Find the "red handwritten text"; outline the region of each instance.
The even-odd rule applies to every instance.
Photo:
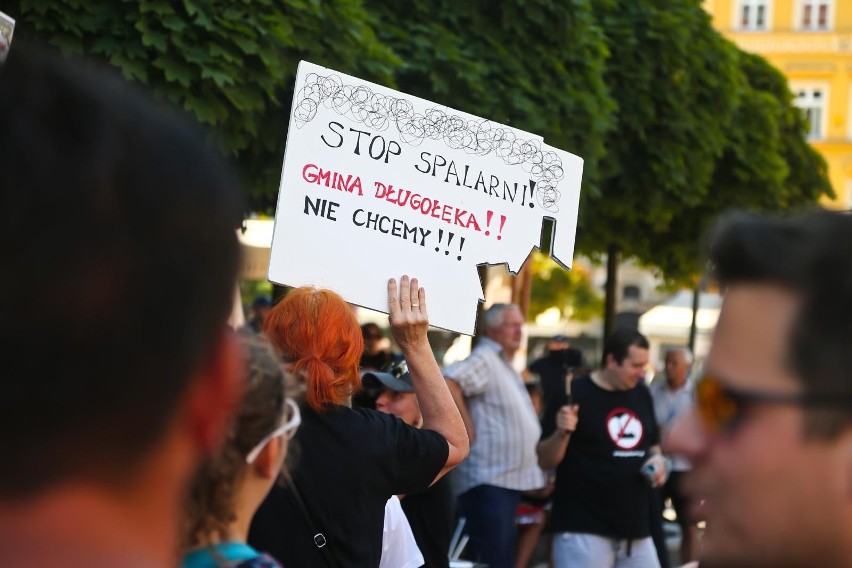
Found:
[[[351,193],[357,192],[359,196],[363,196],[362,184],[359,176],[347,175],[323,169],[313,164],[306,164],[303,168],[303,179],[309,183],[314,183],[334,189]]]
[[[442,204],[439,200],[426,197],[414,192],[401,188],[396,189],[390,184],[386,185],[380,182],[374,182],[376,190],[375,197],[403,207],[408,207],[423,214],[443,221],[450,224],[481,231],[480,227],[473,213],[449,204]]]

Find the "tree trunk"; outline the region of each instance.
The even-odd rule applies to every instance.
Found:
[[[694,288],[693,292],[692,311],[692,315],[689,338],[689,349],[695,354],[695,346],[697,334],[697,316],[700,305],[700,296],[702,287],[700,284]]]
[[[617,276],[618,278],[618,268],[620,261],[620,250],[616,244],[610,244],[608,248],[607,261],[607,276],[605,296],[604,330],[603,339],[604,343],[615,328],[616,314],[616,304],[618,289]]]
[[[527,322],[529,314],[528,314],[531,296],[532,274],[532,257],[529,257],[513,280],[513,302],[519,306],[524,317]]]

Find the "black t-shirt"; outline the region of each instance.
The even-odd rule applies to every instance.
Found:
[[[437,483],[425,491],[415,494],[405,496],[401,502],[402,508],[407,518],[418,546],[424,558],[426,568],[449,568],[449,547],[452,535],[454,516],[454,502],[452,489],[448,476],[444,476]]]
[[[418,430],[390,415],[361,408],[337,407],[319,414],[306,406],[302,408],[302,424],[294,439],[297,462],[291,474],[314,523],[327,539],[327,546],[344,567],[376,568],[380,562],[385,504],[392,495],[414,493],[426,489],[446,463],[449,447],[444,437],[432,430]],[[275,485],[255,516],[250,529],[249,543],[258,550],[267,552],[288,568],[324,566],[324,561],[314,544],[310,530],[288,489]]]
[[[650,535],[649,519],[650,485],[639,470],[649,456],[647,450],[659,442],[659,432],[654,416],[652,399],[644,382],[627,391],[607,391],[597,386],[588,375],[574,380],[572,390],[574,403],[579,405],[578,425],[569,442],[565,456],[557,468],[549,530],[588,533],[617,538],[643,538]],[[551,435],[555,429],[555,418],[559,405],[543,418],[543,438]],[[567,401],[563,394],[562,405]]]

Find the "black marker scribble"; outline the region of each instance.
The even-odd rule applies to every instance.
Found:
[[[564,175],[561,159],[555,152],[542,150],[539,140],[521,140],[513,131],[484,120],[477,121],[450,114],[439,108],[432,108],[422,114],[416,113],[410,101],[375,93],[368,87],[347,85],[337,75],[323,76],[313,73],[307,76],[305,86],[295,95],[294,114],[297,129],[314,120],[320,104],[342,116],[382,132],[392,125],[398,129],[404,142],[411,146],[418,146],[424,139],[443,140],[449,148],[465,150],[469,154],[484,156],[493,153],[509,165],[518,165],[534,179],[537,204],[549,212],[556,212],[561,193],[555,188]]]

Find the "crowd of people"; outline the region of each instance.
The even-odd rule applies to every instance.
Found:
[[[518,563],[518,512],[531,504],[550,539],[554,567],[657,567],[663,560],[653,537],[662,499],[671,498],[683,531],[683,554],[706,567],[852,566],[852,292],[852,217],[820,210],[787,217],[731,216],[718,223],[709,238],[709,261],[725,295],[704,378],[694,384],[685,378],[693,355],[683,348],[667,352],[665,379],[647,388],[648,342],[636,331],[619,330],[606,339],[600,367],[587,369],[561,338],[555,338],[545,361],[531,366],[542,379],[542,404],[537,406],[512,360],[522,341],[523,315],[514,304],[494,304],[483,314],[483,335],[469,357],[441,370],[429,346],[427,296],[416,278],[391,278],[387,284],[389,330],[400,354],[388,357],[366,342],[383,340],[380,329],[362,328],[344,299],[331,290],[298,287],[276,302],[258,302],[253,333],[236,334],[227,324],[240,263],[236,231],[246,210],[239,179],[197,127],[102,69],[22,44],[0,68],[0,210],[5,276],[0,282],[4,390],[0,402],[0,566],[7,567],[361,567],[446,566],[458,518],[464,518],[468,557],[494,568]],[[707,527],[699,542],[693,521],[700,517]]]

